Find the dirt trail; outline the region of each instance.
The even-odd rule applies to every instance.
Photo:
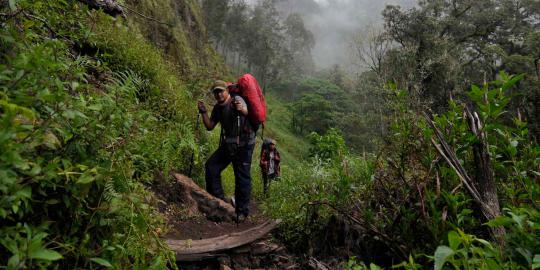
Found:
[[[160,175],[158,183],[153,189],[159,199],[158,208],[165,216],[170,229],[163,237],[177,249],[184,246],[195,249],[199,247],[191,247],[190,244],[207,242],[209,238],[221,237],[216,244],[222,244],[224,240],[231,242],[231,248],[222,249],[218,252],[200,253],[194,254],[195,262],[191,259],[177,262],[181,269],[294,269],[294,261],[282,244],[272,239],[270,234],[266,232],[253,234],[253,228],[275,222],[264,216],[258,207],[257,202],[253,200],[250,206],[250,217],[239,225],[234,222],[234,209],[231,205],[212,196],[198,186],[189,178],[180,174],[170,174],[168,179]],[[177,258],[188,258],[184,249],[182,257],[177,252]],[[235,243],[237,237],[243,243],[239,245]],[[249,242],[243,235],[251,234]],[[272,224],[270,231],[276,226]]]
[[[199,239],[210,238],[228,234],[240,232],[259,225],[267,221],[269,219],[262,215],[258,208],[257,202],[252,202],[250,205],[250,217],[245,221],[239,224],[232,222],[219,222],[208,220],[205,215],[200,215],[187,218],[177,215],[169,215],[167,218],[171,229],[165,236],[165,238],[182,240],[187,239]]]

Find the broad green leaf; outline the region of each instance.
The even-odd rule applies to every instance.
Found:
[[[487,222],[486,225],[491,226],[489,227],[507,226],[511,224],[512,224],[512,219],[509,217],[503,216],[499,216]]]
[[[486,261],[487,265],[488,265],[488,269],[493,270],[503,270],[503,268],[494,260],[490,258],[489,257]]]
[[[52,149],[53,150],[58,148],[61,144],[58,138],[52,132],[48,132],[43,135],[43,145],[44,145],[50,149]]]
[[[74,89],[74,91],[79,87],[79,83],[75,81],[73,81],[72,83],[71,81],[71,87],[73,91]]]
[[[87,184],[93,182],[95,179],[95,177],[89,174],[85,173],[81,175],[76,182],[78,184]]]
[[[95,258],[91,258],[90,260],[100,265],[107,267],[112,267],[111,263],[108,261],[102,258],[96,257]]]
[[[508,212],[508,213],[512,218],[513,221],[517,224],[520,229],[523,229],[523,223],[526,217],[525,215],[517,215],[512,212]]]
[[[532,265],[532,270],[540,269],[540,254],[536,254],[534,257]]]
[[[7,262],[8,269],[19,269],[20,258],[18,253],[9,258],[8,263]]]
[[[0,239],[0,243],[3,246],[12,253],[14,254],[18,252],[18,249],[16,241],[10,238],[6,238],[4,239]]]
[[[383,269],[378,266],[372,263],[370,263],[370,270],[381,270]]]
[[[38,259],[52,261],[57,260],[62,258],[62,255],[59,253],[55,251],[48,249],[43,248],[38,250],[37,250],[29,254],[29,257],[33,259]]]
[[[439,246],[436,250],[434,256],[434,270],[441,270],[444,265],[448,260],[448,258],[454,255],[454,252],[450,247],[442,245],[444,246]]]
[[[516,248],[516,251],[523,256],[523,258],[529,263],[527,264],[532,264],[533,262],[533,255],[530,250],[526,249],[519,247],[521,248]]]
[[[29,173],[30,176],[35,176],[41,173],[42,168],[41,167],[39,164],[33,164],[32,167],[31,171]]]
[[[21,69],[21,70],[18,71],[14,79],[16,81],[20,80],[25,73],[25,71]]]
[[[55,199],[52,199],[48,200],[44,203],[52,205],[57,204],[60,202],[59,200]]]
[[[15,193],[15,196],[19,198],[31,198],[32,192],[32,190],[30,186],[25,186],[25,187]]]
[[[461,242],[460,238],[457,232],[453,231],[450,231],[448,234],[448,241],[451,249],[453,250],[457,250]]]
[[[493,248],[491,244],[491,243],[486,240],[478,238],[475,239],[475,240],[480,243],[486,247],[490,249],[494,249]]]
[[[149,269],[162,269],[164,266],[163,258],[162,256],[158,256],[152,260],[152,264],[150,265]],[[350,261],[349,262],[350,264]]]
[[[9,0],[9,6],[12,11],[16,11],[17,7],[17,1],[15,0]]]
[[[91,105],[87,107],[89,110],[96,111],[100,111],[102,109],[102,105],[100,104],[93,104],[95,105]]]

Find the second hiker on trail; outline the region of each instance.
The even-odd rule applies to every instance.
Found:
[[[252,187],[250,171],[253,151],[255,143],[255,133],[251,123],[247,118],[248,112],[247,104],[242,97],[230,94],[227,85],[224,81],[218,80],[211,86],[211,91],[217,103],[213,107],[210,118],[208,115],[206,107],[203,101],[198,100],[198,109],[202,116],[203,122],[207,130],[213,130],[219,122],[221,126],[220,144],[218,148],[211,156],[205,164],[205,171],[206,189],[212,195],[223,200],[226,200],[221,181],[221,173],[228,165],[232,163],[235,177],[235,205],[238,221],[244,220],[249,214],[249,205]]]
[[[272,139],[265,139],[262,145],[260,160],[261,174],[262,172],[264,194],[267,194],[268,189],[270,182],[280,176],[280,160],[281,160],[279,152],[276,147],[276,142]]]

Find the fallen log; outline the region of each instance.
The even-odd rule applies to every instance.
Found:
[[[235,210],[232,205],[222,200],[211,195],[207,191],[200,187],[190,178],[184,175],[178,173],[174,173],[173,176],[181,188],[183,194],[179,195],[185,200],[187,208],[196,208],[199,212],[204,213],[209,220],[221,222],[229,222],[234,221],[235,217],[236,217]]]
[[[166,241],[169,246],[176,254],[176,260],[185,262],[190,261],[196,261],[209,258],[221,256],[232,250],[252,243],[264,237],[274,229],[281,223],[281,220],[270,220],[260,225],[244,231],[207,239],[197,240],[188,239],[182,240],[167,239]]]

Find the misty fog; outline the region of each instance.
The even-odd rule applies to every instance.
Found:
[[[383,27],[383,21],[381,13],[388,4],[401,6],[403,8],[412,8],[415,4],[416,0],[276,0],[277,8],[284,14],[295,12],[301,14],[305,21],[307,28],[313,32],[316,42],[315,46],[312,53],[316,64],[318,68],[326,68],[338,64],[346,69],[352,64],[350,60],[350,43],[352,36],[370,25],[374,27]],[[254,4],[259,0],[248,0],[249,3]]]

